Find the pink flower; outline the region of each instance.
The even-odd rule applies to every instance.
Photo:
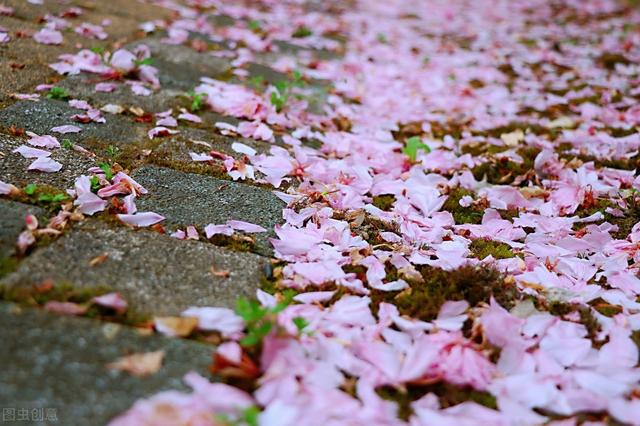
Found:
[[[119,49],[114,52],[111,56],[110,62],[111,66],[123,72],[130,72],[136,68],[136,56],[130,52],[124,49]]]
[[[48,151],[29,147],[25,145],[22,145],[11,152],[22,154],[21,155],[25,158],[35,158],[48,157],[52,154]]]
[[[117,216],[119,220],[128,225],[139,227],[145,227],[153,225],[164,220],[165,217],[153,212],[141,212],[134,214],[118,214]]]
[[[99,40],[105,40],[109,35],[104,31],[103,27],[99,25],[94,25],[86,22],[76,27],[74,31],[78,34],[84,37],[91,38]]]
[[[95,297],[91,299],[92,303],[105,307],[112,309],[121,314],[125,312],[127,308],[128,304],[126,300],[125,301],[119,293],[114,292]]]
[[[226,224],[234,229],[249,233],[257,233],[266,232],[267,230],[261,226],[254,224],[238,220],[229,220]]]
[[[35,41],[42,44],[53,45],[58,45],[62,43],[63,39],[62,35],[59,31],[45,27],[36,33],[35,33],[33,37]]]
[[[26,132],[29,137],[28,143],[34,146],[38,147],[42,147],[51,149],[60,147],[60,143],[55,137],[48,135],[39,136],[32,132],[28,131]]]
[[[78,210],[83,214],[92,215],[97,212],[102,211],[107,207],[107,202],[96,195],[91,190],[91,181],[88,176],[82,175],[75,180],[75,188],[76,198],[73,205],[78,206]]]
[[[45,172],[58,172],[62,168],[62,164],[50,158],[46,157],[39,157],[28,166],[28,170],[35,170]]]
[[[72,125],[65,125],[61,126],[58,126],[51,129],[52,132],[60,133],[64,134],[69,133],[77,133],[81,131],[82,130],[80,127]]]
[[[244,322],[241,317],[237,316],[231,309],[226,308],[204,307],[192,307],[182,312],[182,316],[189,317],[194,317],[198,319],[198,328],[209,331],[219,331],[223,336],[228,337],[242,332],[244,328]]]

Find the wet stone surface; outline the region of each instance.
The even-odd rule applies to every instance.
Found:
[[[62,169],[54,173],[27,170],[28,166],[36,159],[24,158],[21,154],[12,152],[21,145],[28,145],[25,138],[18,138],[0,134],[0,180],[13,184],[20,188],[30,183],[50,185],[59,189],[64,190],[72,187],[77,176],[87,173],[87,169],[97,164],[95,159],[85,154],[77,152],[71,149],[61,148],[53,149],[50,158],[62,164]]]
[[[203,242],[184,241],[146,230],[130,230],[123,227],[112,227],[97,221],[90,221],[67,233],[49,246],[37,250],[22,262],[18,270],[4,278],[0,283],[9,286],[27,286],[50,279],[57,283],[65,283],[85,287],[105,286],[121,293],[137,311],[159,315],[176,315],[190,306],[223,306],[232,307],[239,296],[253,296],[259,284],[263,266],[267,260],[255,254],[235,252]],[[91,260],[106,253],[106,260],[94,266],[90,265]],[[212,266],[217,271],[230,271],[227,278],[212,274]]]
[[[275,225],[281,222],[283,203],[269,190],[245,184],[197,174],[180,172],[171,169],[151,166],[145,166],[135,171],[132,177],[149,190],[149,194],[136,201],[139,211],[151,210],[166,217],[166,224],[170,229],[178,227],[184,228],[189,225],[196,225],[200,230],[210,223],[223,224],[229,220],[240,220],[260,225],[270,231]],[[256,234],[257,252],[268,256],[271,250],[267,238],[273,234],[269,232]]]
[[[25,227],[25,218],[28,214],[32,214],[38,217],[43,215],[44,211],[37,207],[8,200],[0,199],[0,216],[2,223],[0,227],[0,260],[4,259],[13,255],[15,251],[15,247],[16,241],[19,235]]]
[[[131,328],[84,318],[62,317],[39,310],[18,307],[12,304],[0,303],[0,339],[3,343],[0,348],[0,401],[3,407],[28,408],[54,408],[57,420],[53,422],[20,421],[19,424],[83,425],[102,425],[128,408],[139,398],[149,396],[159,391],[173,389],[186,390],[181,378],[190,371],[196,371],[204,375],[214,347],[191,341],[166,338],[157,335],[143,336]],[[108,369],[106,365],[123,356],[157,350],[165,351],[164,362],[158,372],[142,378],[137,378],[127,373]]]

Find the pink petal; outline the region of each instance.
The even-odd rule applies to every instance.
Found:
[[[39,31],[35,33],[33,37],[35,41],[42,44],[53,45],[58,45],[62,43],[63,39],[62,35],[59,31],[46,28],[44,28]]]
[[[229,236],[233,234],[234,232],[233,228],[228,225],[219,225],[209,224],[204,228],[205,232],[206,238],[211,238],[212,236],[220,234]]]
[[[92,298],[92,302],[101,306],[113,309],[119,313],[122,313],[126,311],[128,305],[126,300],[122,298],[120,294],[116,292],[113,292],[100,296]]]
[[[60,144],[58,140],[54,136],[48,135],[44,135],[40,136],[32,132],[27,131],[26,133],[30,138],[28,141],[28,143],[34,146],[40,147],[51,148],[59,148]]]
[[[29,165],[28,170],[36,170],[46,172],[57,172],[62,168],[62,164],[50,158],[46,157],[40,157],[33,162]]]
[[[64,134],[71,133],[77,133],[83,130],[79,127],[72,125],[64,125],[62,126],[58,126],[51,129],[52,132],[60,133]]]
[[[226,224],[234,229],[250,233],[257,233],[266,232],[267,230],[261,226],[243,221],[235,220],[229,220]]]
[[[67,315],[82,315],[87,312],[87,307],[82,306],[78,304],[70,302],[49,301],[44,305],[44,309],[58,314]]]
[[[22,145],[11,152],[22,154],[21,155],[25,158],[35,158],[48,157],[52,154],[48,151],[39,149],[26,146],[27,145]]]
[[[119,220],[126,224],[139,227],[144,227],[152,225],[158,223],[166,218],[154,212],[141,212],[143,213],[131,214],[118,214],[117,216]]]

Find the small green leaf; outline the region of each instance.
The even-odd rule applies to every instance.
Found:
[[[106,150],[107,155],[110,157],[114,158],[114,159],[120,155],[120,150],[117,146],[111,145],[109,145]]]
[[[91,188],[94,192],[98,190],[100,187],[100,181],[98,177],[94,175],[95,176],[92,176],[90,180],[91,184]]]
[[[26,186],[24,190],[25,194],[29,195],[33,195],[35,192],[37,188],[37,185],[33,183],[27,185]]]
[[[263,87],[265,80],[263,76],[261,75],[257,75],[252,77],[249,79],[249,84],[256,89],[260,89]]]
[[[53,196],[52,201],[55,202],[60,202],[68,198],[66,194],[62,193]]]
[[[260,21],[256,20],[253,20],[248,22],[248,28],[252,31],[257,31],[261,29],[261,25]]]
[[[95,46],[97,47],[92,47],[90,50],[95,53],[100,54],[104,53],[105,49],[106,48],[99,46]]]
[[[61,146],[66,149],[71,149],[73,148],[73,144],[70,139],[63,139],[61,142]]]
[[[202,93],[196,93],[193,91],[191,91],[186,94],[191,98],[191,104],[190,108],[191,112],[196,112],[200,110],[203,106],[205,98],[206,95]]]
[[[53,197],[51,195],[47,194],[43,194],[38,197],[38,201],[43,202],[51,202]]]
[[[422,150],[428,153],[431,151],[427,145],[422,142],[421,138],[417,136],[412,137],[407,139],[405,145],[402,149],[402,152],[409,157],[411,161],[416,161],[418,150]]]
[[[150,57],[140,60],[135,60],[134,62],[137,66],[146,65],[152,65],[153,63],[153,59]]]
[[[257,426],[259,425],[258,421],[260,412],[260,409],[256,406],[251,406],[243,410],[242,415],[242,419],[247,426]]]
[[[107,180],[111,180],[113,177],[113,172],[111,166],[108,164],[103,162],[99,164],[100,169],[103,171]]]
[[[63,100],[70,98],[70,96],[64,88],[58,87],[52,87],[49,91],[46,97],[50,99],[54,99]]]
[[[303,25],[303,26],[298,27],[294,33],[293,32],[292,37],[297,38],[304,38],[312,35],[313,33],[309,28]]]
[[[292,321],[300,333],[309,325],[308,321],[305,318],[301,317],[294,317]]]

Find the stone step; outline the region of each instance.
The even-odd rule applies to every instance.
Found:
[[[102,425],[129,408],[137,399],[150,396],[162,390],[185,389],[181,379],[187,372],[195,371],[205,376],[214,347],[193,341],[167,338],[159,335],[144,336],[130,327],[83,318],[57,316],[38,309],[22,308],[10,303],[0,303],[0,341],[0,366],[0,405],[3,410],[3,422],[13,414],[15,421],[22,425],[61,425],[70,426]],[[108,369],[106,365],[125,355],[148,352],[164,350],[163,364],[157,372],[144,377],[135,377],[125,372]],[[49,417],[49,421],[39,421],[39,416]]]
[[[21,263],[18,270],[0,280],[0,284],[8,288],[31,286],[47,280],[84,288],[107,287],[120,293],[137,312],[159,315],[176,315],[191,306],[214,306],[233,307],[238,297],[252,297],[259,286],[264,267],[269,261],[263,257],[250,253],[233,251],[204,242],[178,240],[169,236],[146,230],[131,230],[120,226],[112,227],[95,219],[84,223],[46,247],[38,249]],[[212,272],[212,267],[217,271],[229,271],[228,278]],[[92,260],[103,255],[107,257],[100,263],[91,265]]]

